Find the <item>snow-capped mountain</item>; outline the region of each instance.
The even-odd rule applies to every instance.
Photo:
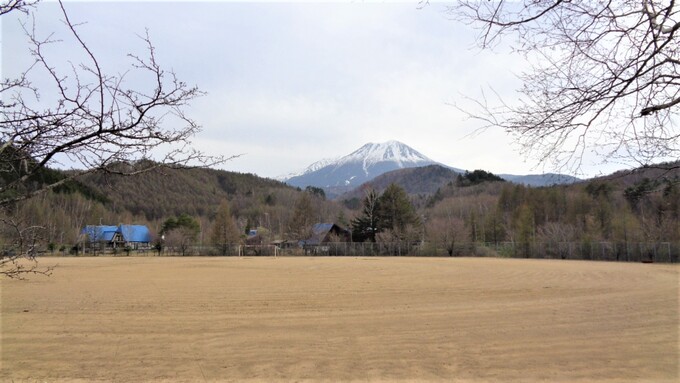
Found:
[[[325,160],[314,163],[302,172],[293,175],[284,180],[290,185],[301,187],[311,186],[320,187],[332,192],[333,194],[350,190],[386,172],[398,169],[426,166],[437,163],[416,150],[398,141],[390,141],[383,143],[368,143],[350,154],[335,160]]]
[[[303,188],[310,186],[323,188],[328,196],[332,198],[349,191],[385,173],[400,169],[425,167],[431,165],[440,165],[458,173],[462,173],[466,171],[437,163],[409,146],[397,141],[389,141],[384,143],[370,143],[365,145],[348,155],[337,159],[328,159],[315,162],[302,171],[278,178],[292,186]],[[570,175],[550,174],[520,175],[503,174],[499,176],[510,182],[534,186],[544,186],[577,182],[580,180]]]

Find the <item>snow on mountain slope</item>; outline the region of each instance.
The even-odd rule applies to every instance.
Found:
[[[354,188],[371,179],[386,172],[398,169],[423,166],[437,163],[414,149],[398,141],[389,141],[384,143],[370,143],[365,145],[348,155],[335,160],[327,160],[316,162],[303,171],[285,179],[288,184],[300,187],[313,186],[344,191]]]
[[[313,172],[323,168],[324,167],[337,162],[337,159],[332,159],[323,159],[319,161],[313,163],[303,170],[276,177],[276,180],[282,181],[284,182],[291,178],[301,176],[305,174]]]
[[[361,163],[365,174],[368,175],[371,168],[381,162],[392,162],[399,168],[415,167],[412,165],[422,166],[419,164],[435,162],[410,147],[397,141],[387,141],[389,142],[375,144],[373,143],[366,144],[354,152],[338,160],[336,166],[337,167],[347,164],[356,163]]]
[[[313,186],[323,188],[328,196],[332,198],[349,191],[385,173],[400,169],[421,167],[438,164],[461,174],[464,170],[439,164],[412,148],[398,141],[389,141],[382,143],[370,143],[341,158],[324,160],[313,163],[304,170],[278,179],[292,186],[304,188],[308,186]],[[569,176],[554,174],[525,175],[520,176],[504,174],[500,176],[509,181],[534,186],[541,186],[576,182],[579,179]]]

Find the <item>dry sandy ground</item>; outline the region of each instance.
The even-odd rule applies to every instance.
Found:
[[[59,263],[52,277],[34,277],[29,281],[2,280],[1,356],[0,381],[107,381],[124,382],[157,381],[214,382],[229,381],[264,382],[291,381],[580,382],[679,382],[678,265],[603,263],[596,262],[488,259],[346,258],[149,258],[44,258],[42,263]]]

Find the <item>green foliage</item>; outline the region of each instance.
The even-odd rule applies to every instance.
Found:
[[[644,178],[642,181],[638,182],[632,186],[625,189],[624,194],[625,198],[633,209],[637,208],[640,201],[643,197],[649,194],[656,189],[659,185],[659,181],[653,181],[648,178]]]
[[[378,204],[378,213],[381,230],[390,230],[398,232],[404,232],[409,225],[417,225],[419,220],[414,208],[410,201],[408,196],[404,190],[395,184],[391,184],[383,193],[379,199]]]
[[[0,171],[0,187],[5,190],[0,194],[0,199],[11,198],[40,189],[47,185],[64,182],[52,189],[54,193],[69,194],[78,193],[91,200],[103,203],[109,202],[108,198],[103,194],[88,186],[79,181],[73,180],[66,180],[71,173],[57,170],[45,167],[38,168],[29,178],[24,181],[15,184],[20,178],[26,176],[38,164],[34,161],[30,160],[17,161],[16,158],[23,158],[24,156],[19,154],[17,149],[11,145],[0,150],[0,165],[4,171]]]
[[[506,182],[502,178],[491,173],[483,170],[475,170],[472,172],[465,171],[464,175],[459,174],[456,181],[458,186],[465,187],[480,184],[484,182]]]
[[[378,206],[379,202],[378,196],[376,191],[370,188],[366,193],[366,195],[363,200],[361,214],[351,221],[352,233],[353,240],[357,242],[363,242],[367,241],[374,242],[376,241],[376,235],[380,230],[378,213],[379,215],[379,210]]]
[[[612,184],[607,182],[597,182],[589,182],[585,189],[585,190],[591,197],[596,198],[601,196],[604,198],[608,198],[613,189]]]
[[[352,221],[353,239],[358,242],[369,241],[375,242],[377,234],[388,231],[400,239],[405,239],[405,235],[412,226],[418,226],[420,222],[413,206],[410,201],[408,196],[404,190],[395,184],[390,184],[379,198],[374,190],[368,191],[363,203],[362,213]]]
[[[177,229],[185,229],[197,236],[200,231],[200,224],[193,218],[187,214],[180,214],[179,216],[175,217],[168,218],[162,225],[161,234],[165,234]]]

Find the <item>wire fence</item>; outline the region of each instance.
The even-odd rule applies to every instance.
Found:
[[[194,246],[185,251],[185,255],[222,256],[350,256],[405,256],[428,257],[491,257],[514,258],[580,260],[676,263],[680,261],[680,242],[646,242],[642,243],[622,242],[533,242],[529,243],[511,242],[484,243],[396,242],[362,242],[338,242],[313,246],[282,248],[271,245],[240,246],[236,245],[218,248],[213,246]],[[180,255],[177,251],[165,248],[161,255]]]
[[[389,256],[442,257],[486,257],[607,261],[676,263],[680,262],[680,242],[520,242],[477,243],[465,242],[447,243],[418,241],[416,242],[345,242],[327,243],[316,246],[294,247],[282,247],[271,245],[190,246],[182,249],[166,247],[160,251],[151,248],[128,251],[99,250],[95,252],[86,250],[72,255],[123,256],[345,256],[356,257]],[[69,255],[64,252],[51,253],[51,255]],[[44,252],[39,255],[50,255]]]

